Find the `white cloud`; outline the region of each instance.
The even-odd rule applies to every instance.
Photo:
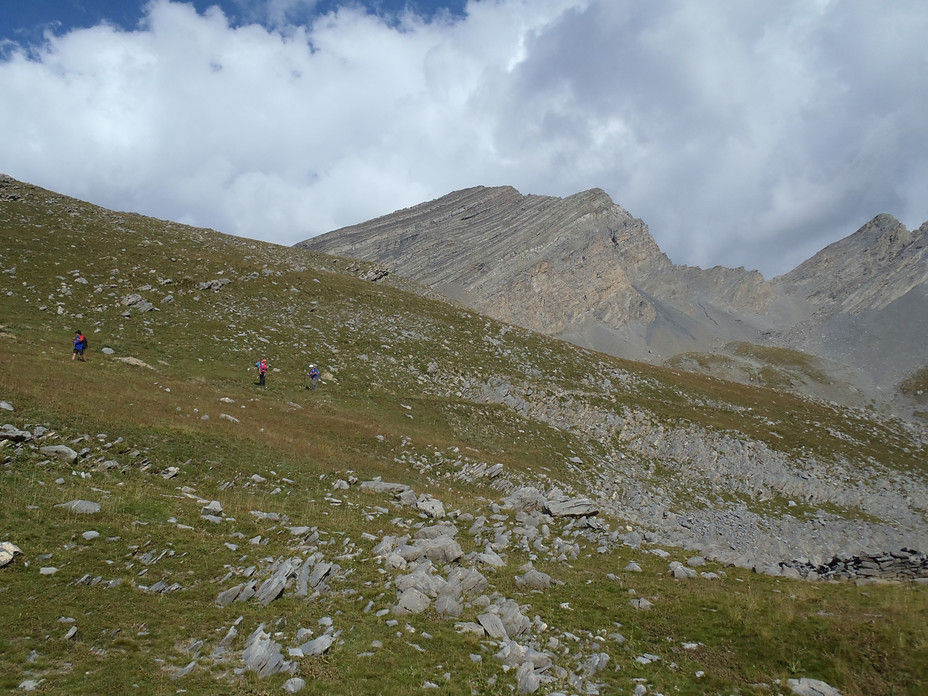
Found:
[[[678,263],[757,266],[768,275],[784,271],[880,212],[891,212],[912,227],[928,219],[928,124],[928,59],[921,45],[928,32],[928,9],[917,3],[817,3],[735,4],[718,0],[644,4],[630,0],[470,0],[463,20],[439,14],[429,23],[409,13],[385,21],[357,6],[318,18],[306,27],[287,24],[313,10],[315,0],[274,0],[260,5],[263,23],[233,28],[216,7],[200,15],[189,4],[153,0],[144,24],[131,33],[104,25],[48,38],[45,45],[0,60],[0,169],[22,179],[101,203],[287,244],[470,186],[512,184],[525,193],[563,195],[598,186],[647,223],[664,250]]]

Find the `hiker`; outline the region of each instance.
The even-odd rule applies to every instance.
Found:
[[[87,340],[80,330],[76,330],[73,342],[72,361],[77,357],[79,357],[81,361],[85,361],[84,352],[87,346]]]
[[[268,364],[265,357],[255,364],[258,371],[259,379],[258,385],[264,387],[266,386],[265,381],[268,368]]]
[[[320,371],[314,364],[310,364],[308,373],[307,373],[310,378],[311,384],[311,389],[315,391],[320,375]]]

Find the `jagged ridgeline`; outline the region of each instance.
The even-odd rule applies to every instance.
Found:
[[[0,182],[0,627],[0,686],[46,693],[397,694],[433,689],[449,694],[641,694],[766,693],[919,694],[928,680],[927,441],[923,429],[901,421],[673,369],[619,360],[488,318],[443,300],[379,266],[104,209],[4,177]],[[76,330],[89,339],[85,363],[70,358]],[[323,372],[317,390],[305,388],[309,362]],[[257,387],[256,361],[269,361],[266,388]]]
[[[925,397],[906,388],[919,371],[928,369],[928,222],[912,232],[890,215],[879,215],[850,236],[827,247],[789,273],[767,281],[757,271],[717,266],[708,269],[674,264],[659,248],[646,227],[598,188],[563,198],[521,194],[511,187],[475,187],[299,243],[300,247],[373,261],[493,317],[619,357],[677,366],[722,378],[780,388],[853,406],[874,406],[906,416],[924,412]]]

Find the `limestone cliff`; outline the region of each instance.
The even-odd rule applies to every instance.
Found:
[[[301,242],[298,246],[385,264],[389,269],[493,317],[621,357],[660,362],[684,353],[716,353],[733,341],[798,349],[852,369],[856,392],[885,401],[903,379],[928,363],[928,223],[912,233],[890,215],[880,215],[852,235],[826,248],[789,273],[767,282],[757,271],[716,267],[705,269],[674,264],[658,247],[644,222],[635,218],[598,188],[563,198],[521,194],[512,187],[473,187],[366,222]]]

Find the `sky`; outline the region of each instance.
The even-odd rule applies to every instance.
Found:
[[[913,230],[928,219],[928,4],[921,0],[661,0],[194,0],[0,0],[0,173],[101,205],[287,245],[473,186],[513,186],[524,194],[563,196],[599,187],[633,215],[644,220],[663,251],[678,264],[756,268],[768,278],[787,271],[822,248],[852,233],[876,215],[889,212]]]

